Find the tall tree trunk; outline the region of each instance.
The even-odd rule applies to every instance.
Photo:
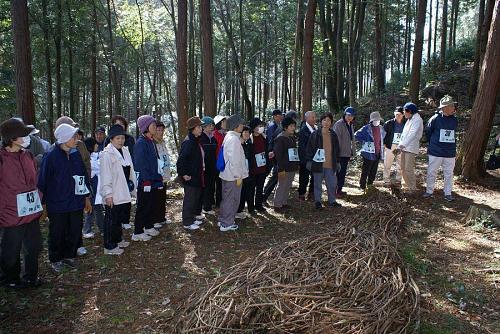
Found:
[[[472,73],[470,82],[469,87],[468,94],[471,99],[474,98],[475,94],[477,90],[477,83],[479,75],[479,70],[481,63],[481,56],[480,58],[481,50],[481,38],[483,22],[484,22],[485,0],[479,0],[478,24],[477,26],[476,37],[475,54]]]
[[[91,129],[92,133],[94,133],[96,129],[97,125],[97,52],[96,33],[98,29],[97,15],[95,5],[93,8],[93,18],[94,30],[91,34],[91,62],[90,66],[91,76]]]
[[[377,92],[383,92],[385,89],[385,71],[383,59],[382,34],[382,12],[383,0],[379,0],[381,1],[375,4],[375,38],[376,42],[375,49],[375,68],[376,82]]]
[[[427,0],[418,0],[418,7],[416,25],[416,34],[414,47],[412,67],[411,69],[410,92],[410,98],[413,103],[418,103],[419,90],[420,84],[420,73],[422,58],[423,45],[425,22],[426,9],[427,5]]]
[[[69,105],[70,117],[74,120],[76,116],[75,101],[74,83],[73,62],[73,58],[72,39],[73,33],[72,29],[73,25],[73,19],[71,15],[71,8],[70,3],[68,0],[66,7],[68,19],[68,37],[66,45],[67,50],[68,54],[68,63],[69,85]]]
[[[436,0],[435,15],[434,34],[434,39],[433,37],[434,43],[434,50],[433,54],[435,55],[437,52],[437,41],[438,31],[439,13],[439,0]]]
[[[442,22],[441,31],[441,37],[440,58],[440,67],[442,70],[445,68],[446,60],[446,50],[447,34],[448,16],[448,0],[443,0]]]
[[[313,68],[313,53],[314,31],[314,23],[317,3],[316,0],[309,0],[307,6],[307,10],[305,18],[304,35],[304,50],[303,59],[302,92],[302,109],[304,113],[312,110],[312,90]]]
[[[189,5],[188,38],[188,83],[189,101],[191,102],[189,105],[189,117],[196,116],[196,83],[197,77],[195,59],[195,55],[194,18],[194,0],[189,0]]]
[[[203,82],[203,93],[204,115],[215,116],[217,112],[215,96],[216,98],[213,58],[213,48],[212,25],[212,20],[210,8],[210,0],[200,0],[200,12],[203,58],[203,76],[202,74]]]
[[[46,69],[47,93],[47,112],[49,136],[52,143],[53,140],[54,124],[54,116],[53,93],[52,81],[51,58],[50,47],[49,32],[49,28],[50,24],[49,19],[47,15],[47,0],[42,0],[42,15],[44,20],[42,30],[43,28],[44,42],[44,52]]]
[[[408,0],[407,10],[408,32],[407,45],[406,50],[407,48],[406,57],[406,71],[410,71],[411,50],[412,30],[413,13],[412,8],[412,0]]]
[[[303,42],[304,6],[304,0],[297,0],[297,6],[296,23],[295,36],[294,53],[292,63],[292,71],[291,94],[291,100],[290,109],[297,110],[297,82],[300,75],[299,70],[299,66],[301,59],[303,45],[302,40]]]
[[[35,115],[33,93],[33,87],[31,61],[30,34],[29,29],[27,0],[11,0],[12,27],[13,31],[14,53],[14,63],[16,87],[16,113],[21,116],[26,124],[35,124]]]
[[[432,39],[432,20],[433,0],[430,0],[429,9],[429,22],[428,27],[427,54],[427,66],[430,66],[431,59]]]
[[[176,44],[177,58],[176,72],[177,72],[176,92],[177,102],[177,108],[179,123],[179,138],[184,139],[187,134],[186,124],[188,116],[188,103],[187,80],[187,0],[178,0],[178,24]]]
[[[470,180],[475,180],[484,175],[485,170],[484,161],[484,156],[492,124],[496,109],[496,98],[498,95],[500,87],[500,40],[498,37],[500,34],[500,2],[496,1],[493,13],[484,60],[482,65],[477,94],[472,110],[470,122],[465,135],[463,144],[457,159],[457,167],[455,171]]]
[[[337,67],[336,69],[337,73],[336,75],[337,81],[336,85],[337,89],[337,99],[339,106],[343,105],[345,100],[344,95],[344,79],[345,77],[343,71],[344,70],[343,63],[344,54],[343,39],[343,30],[345,18],[345,0],[339,0],[339,3],[335,2],[336,9],[338,5],[338,10],[334,11],[337,13],[336,18],[338,25],[336,39],[336,47]]]
[[[349,103],[352,105],[356,105],[357,79],[357,66],[359,59],[359,53],[362,36],[364,25],[365,10],[367,4],[365,0],[357,0],[355,6],[353,3],[353,12],[356,11],[356,16],[355,22],[353,25],[351,39],[350,43],[349,66]],[[355,16],[351,13],[351,17]]]
[[[56,32],[54,37],[56,56],[55,63],[56,85],[56,109],[57,117],[62,116],[62,86],[61,69],[62,57],[61,53],[62,41],[62,0],[57,0],[57,5]]]
[[[333,38],[332,35],[331,19],[327,20],[324,0],[318,0],[318,5],[320,13],[320,25],[322,36],[323,52],[326,68],[326,75],[325,77],[327,94],[326,92],[326,98],[329,109],[330,112],[334,113],[337,105],[336,100],[336,93],[335,84],[333,76],[333,69],[331,61],[332,57],[330,50],[330,45],[333,44],[334,46],[334,41],[330,43],[330,38]],[[332,14],[330,10],[328,14]]]

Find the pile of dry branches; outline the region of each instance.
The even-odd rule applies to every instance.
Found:
[[[177,326],[178,332],[215,333],[234,332],[265,333],[402,333],[410,330],[418,318],[419,302],[418,288],[398,256],[390,239],[394,226],[400,223],[400,212],[384,211],[374,206],[365,211],[366,219],[358,217],[336,224],[332,222],[332,228],[328,234],[296,240],[285,245],[271,248],[231,268],[187,300]]]

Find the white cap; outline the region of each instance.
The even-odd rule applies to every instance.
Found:
[[[37,129],[32,125],[28,125],[28,126],[32,126],[33,128],[33,129],[30,133],[30,135],[34,135],[39,133],[41,131]]]
[[[214,124],[216,125],[222,121],[222,120],[226,119],[226,116],[222,115],[216,115],[214,119]]]
[[[72,125],[66,124],[60,124],[56,129],[54,133],[56,140],[56,142],[60,144],[67,143],[75,134],[78,130],[79,129],[71,126]]]

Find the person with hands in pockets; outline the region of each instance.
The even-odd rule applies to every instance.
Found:
[[[163,187],[163,179],[158,167],[158,155],[153,138],[156,131],[156,121],[151,115],[143,115],[138,118],[137,123],[141,134],[138,139],[134,147],[134,166],[137,173],[138,171],[137,201],[137,205],[134,228],[134,232],[132,236],[132,241],[149,241],[151,237],[159,235],[159,231],[154,228],[154,221],[155,215],[154,206],[155,202],[154,197],[157,193],[157,189]]]
[[[386,186],[391,186],[391,170],[395,160],[396,163],[396,175],[395,179],[396,181],[395,185],[400,187],[401,183],[401,178],[400,155],[394,155],[393,151],[396,149],[400,142],[403,129],[405,124],[403,106],[398,106],[394,112],[394,118],[386,122],[383,127],[386,134],[384,138],[384,155],[385,153],[384,166],[383,179]]]
[[[68,124],[60,124],[54,132],[56,143],[51,151],[44,156],[40,169],[38,181],[38,188],[43,193],[42,202],[46,207],[50,223],[49,224],[48,246],[49,260],[54,271],[59,272],[63,269],[64,265],[74,268],[76,265],[75,260],[80,242],[83,224],[83,212],[90,213],[92,209],[90,198],[90,181],[80,153],[76,151],[77,143],[77,133],[78,129]]]
[[[362,171],[360,179],[360,188],[366,193],[373,189],[373,183],[376,177],[379,161],[384,159],[384,148],[383,141],[385,136],[385,132],[383,128],[380,124],[382,120],[379,112],[372,112],[370,115],[370,120],[368,124],[364,126],[355,133],[356,140],[362,144],[361,153],[363,160]]]
[[[224,139],[221,149],[223,151],[221,154],[224,161],[224,168],[220,172],[220,177],[222,181],[222,198],[218,220],[218,224],[222,232],[237,230],[239,226],[235,224],[236,214],[238,210],[240,202],[243,179],[249,176],[249,172],[245,160],[245,154],[242,146],[241,135],[244,125],[244,121],[238,114],[230,116],[227,120],[227,129],[229,130]]]
[[[20,120],[12,118],[3,122],[0,126],[0,135],[2,139],[2,146],[0,150],[0,227],[3,231],[0,247],[0,265],[3,275],[1,284],[8,288],[16,289],[28,286],[38,286],[41,282],[38,278],[38,264],[39,254],[42,247],[42,242],[39,221],[43,210],[36,182],[36,162],[32,153],[27,150],[29,143],[29,135],[34,127],[27,126]],[[25,272],[21,280],[21,263],[20,258],[22,246],[24,249],[24,266]]]
[[[425,134],[429,143],[427,150],[428,154],[427,184],[426,191],[422,197],[427,198],[432,197],[436,179],[439,168],[441,167],[443,171],[444,181],[444,199],[450,202],[454,200],[452,195],[453,179],[453,173],[455,164],[456,150],[456,142],[455,133],[458,123],[457,119],[455,115],[456,111],[456,104],[450,96],[446,95],[440,101],[440,105],[437,112],[431,117],[425,129]]]
[[[124,129],[120,125],[116,124],[110,127],[108,134],[109,143],[102,152],[100,158],[100,174],[98,190],[105,206],[105,216],[103,229],[104,249],[104,254],[109,255],[121,255],[124,248],[129,246],[129,242],[123,240],[122,235],[122,225],[129,223],[130,218],[132,193],[135,197],[137,182],[131,156],[127,147],[124,146],[126,137]]]
[[[274,210],[277,212],[282,212],[288,208],[287,202],[289,197],[289,192],[293,182],[296,173],[299,169],[299,158],[296,140],[295,136],[296,122],[292,117],[285,117],[281,123],[283,130],[276,138],[274,144],[274,150],[278,175],[278,184],[275,192],[274,203]]]
[[[199,216],[202,209],[202,202],[204,183],[204,173],[205,167],[203,146],[200,143],[200,137],[202,133],[202,123],[199,117],[192,117],[187,120],[188,135],[182,142],[177,163],[177,172],[184,189],[184,193],[182,213],[182,220],[184,228],[188,230],[197,230],[203,222],[203,216]]]

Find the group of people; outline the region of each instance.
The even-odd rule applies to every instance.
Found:
[[[453,168],[455,157],[456,104],[448,95],[441,100],[438,111],[428,122],[425,128],[417,106],[411,102],[395,109],[394,118],[382,124],[383,120],[378,112],[372,112],[368,123],[355,132],[356,109],[346,107],[340,120],[335,121],[331,113],[322,114],[317,125],[316,114],[311,111],[305,113],[303,122],[298,126],[298,115],[294,110],[284,113],[276,109],[269,124],[258,118],[251,119],[248,123],[240,116],[192,117],[187,122],[188,135],[182,142],[176,165],[177,180],[184,188],[182,223],[186,230],[197,230],[208,215],[216,215],[214,208],[219,208],[217,222],[221,232],[238,230],[235,221],[271,209],[269,198],[274,191],[272,209],[281,214],[289,209],[290,191],[297,172],[299,176],[298,198],[303,201],[313,200],[317,209],[322,209],[323,181],[326,185],[327,207],[341,207],[336,199],[347,195],[343,189],[349,164],[356,154],[356,141],[360,143],[363,162],[359,186],[366,192],[372,190],[380,159],[384,161],[383,183],[400,186],[402,181],[409,192],[416,192],[415,160],[423,133],[427,135],[429,162],[425,198],[432,197],[438,168],[442,167],[445,181],[444,191],[446,200],[452,201]],[[3,283],[10,288],[39,285],[38,258],[42,245],[39,222],[47,215],[49,220],[48,247],[49,260],[54,271],[59,272],[65,267],[76,267],[75,257],[84,253],[82,239],[94,237],[96,226],[103,237],[104,254],[121,255],[131,242],[124,240],[122,229],[130,229],[132,198],[137,202],[131,241],[148,241],[159,234],[162,226],[171,222],[166,216],[166,189],[171,177],[171,158],[165,142],[165,125],[151,116],[143,115],[135,121],[140,134],[137,139],[127,133],[128,123],[123,116],[113,116],[109,129],[98,127],[93,137],[85,138],[74,121],[65,115],[56,121],[53,146],[39,138],[37,130],[17,118],[9,119],[0,124],[2,143],[0,151],[0,227],[3,234],[0,247],[0,265]],[[20,248],[24,248],[25,273],[21,279]],[[391,181],[391,170],[395,166],[397,176]]]

